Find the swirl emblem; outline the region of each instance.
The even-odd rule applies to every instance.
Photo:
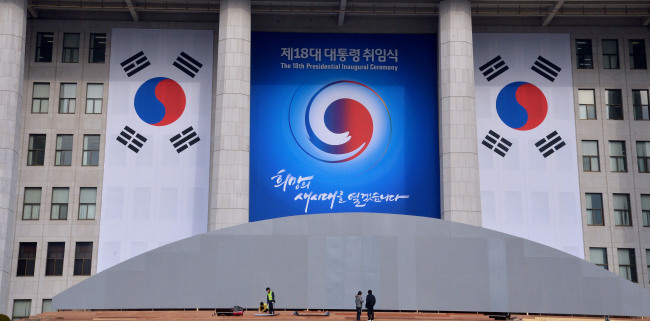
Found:
[[[181,86],[175,81],[171,79],[163,77],[157,77],[148,80],[141,85],[135,95],[134,104],[137,115],[145,122],[151,125],[158,126],[166,126],[176,121],[183,114],[186,103],[186,96]]]
[[[514,129],[525,131],[533,129],[539,126],[547,116],[548,108],[546,97],[540,89],[534,85],[526,82],[517,81],[509,84],[504,87],[497,96],[496,105],[497,112],[501,120],[508,126]]]
[[[390,117],[386,104],[376,91],[361,83],[347,80],[343,80],[330,83],[316,90],[313,95],[302,97],[298,94],[294,95],[290,108],[289,119],[291,131],[295,140],[302,150],[315,159],[329,163],[338,163],[347,162],[357,159],[365,159],[374,163],[382,157],[390,141],[391,129]]]

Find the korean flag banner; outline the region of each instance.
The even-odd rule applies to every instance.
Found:
[[[206,232],[208,215],[213,52],[213,32],[199,30],[114,29],[112,33],[103,184],[98,259],[98,272],[140,254],[171,242]]]
[[[484,227],[525,238],[563,251],[578,257],[584,257],[574,114],[570,46],[570,36],[565,34],[474,34],[474,55],[475,67],[477,134],[478,141],[482,215]]]

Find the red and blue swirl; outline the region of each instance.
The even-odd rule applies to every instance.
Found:
[[[165,126],[174,122],[180,118],[184,111],[186,103],[186,98],[185,93],[180,85],[175,81],[171,79],[163,77],[157,77],[148,80],[142,84],[136,93],[134,101],[134,105],[137,115],[145,122],[151,125],[158,126]]]
[[[315,90],[305,105],[292,102],[292,111],[290,115],[290,123],[292,134],[301,149],[314,158],[327,163],[340,163],[354,160],[369,150],[373,153],[378,153],[376,159],[381,158],[390,139],[390,116],[383,100],[373,89],[359,82],[348,80],[341,80],[330,83]]]
[[[517,81],[506,85],[499,93],[497,97],[496,104],[497,113],[502,121],[511,128],[518,130],[525,131],[533,129],[537,127],[545,120],[548,110],[548,106],[546,98],[542,91],[534,85],[526,82]]]

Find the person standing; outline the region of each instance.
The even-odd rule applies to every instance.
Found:
[[[275,297],[273,292],[268,286],[266,289],[267,294],[267,298],[268,310],[270,314],[275,314],[274,309]]]
[[[357,312],[356,319],[358,321],[360,321],[361,313],[364,301],[362,297],[362,292],[360,291],[359,290],[357,294],[355,297],[355,303]]]
[[[369,321],[373,321],[374,319],[374,307],[376,303],[376,299],[374,295],[372,294],[372,290],[368,290],[368,294],[366,297],[366,306],[368,318]]]

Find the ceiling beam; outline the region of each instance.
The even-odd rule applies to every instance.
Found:
[[[650,17],[645,17],[647,18],[643,19],[643,23],[642,24],[643,26],[647,26],[650,25]]]
[[[126,3],[133,20],[134,21],[139,21],[139,17],[137,11],[136,11],[132,0],[125,0]]]
[[[338,22],[338,26],[342,26],[344,21],[345,16],[345,12],[347,3],[347,0],[341,0],[339,10]]]
[[[566,0],[560,0],[556,2],[549,15],[547,15],[542,24],[542,26],[548,26],[551,21],[558,12],[560,8],[561,8],[565,1]]]
[[[31,18],[37,19],[38,18],[38,14],[37,10],[32,7],[33,6],[28,5],[27,8],[28,13],[29,13]]]

